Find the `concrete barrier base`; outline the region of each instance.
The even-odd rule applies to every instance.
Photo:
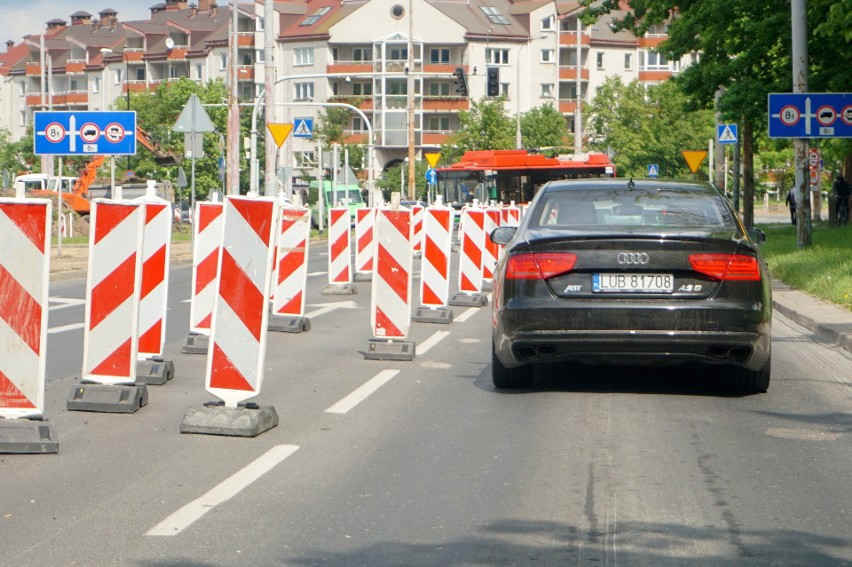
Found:
[[[0,419],[0,453],[25,454],[41,454],[58,453],[59,445],[55,427],[46,421],[23,419]]]
[[[180,425],[180,432],[212,435],[246,437],[254,437],[278,425],[278,416],[273,406],[261,406],[252,402],[238,404],[237,408],[225,407],[223,402],[208,402],[202,406],[189,408],[186,413]]]

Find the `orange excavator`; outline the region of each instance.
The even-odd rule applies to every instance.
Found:
[[[154,155],[154,161],[161,166],[170,166],[178,164],[180,160],[175,154],[162,150],[158,144],[150,136],[147,132],[138,126],[136,128],[137,141],[141,144]]]
[[[105,161],[105,156],[101,155],[96,155],[85,166],[69,192],[62,192],[63,201],[65,205],[69,207],[77,213],[86,215],[90,213],[90,203],[88,195],[88,189],[91,184],[96,178],[97,170]],[[51,197],[57,195],[57,188],[48,185],[48,189],[33,190],[30,194],[34,197]],[[58,182],[63,182],[57,178]]]

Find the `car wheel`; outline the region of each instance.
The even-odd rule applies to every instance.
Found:
[[[495,387],[500,388],[521,388],[530,386],[533,381],[533,365],[526,365],[514,368],[508,368],[501,363],[494,351],[494,346],[492,342],[492,380]]]
[[[766,364],[759,370],[753,371],[743,367],[736,366],[730,368],[730,375],[732,382],[732,387],[740,392],[753,393],[762,393],[767,391],[770,382],[771,374],[771,361],[767,360]]]

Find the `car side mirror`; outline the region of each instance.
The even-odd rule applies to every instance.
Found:
[[[746,231],[750,240],[754,241],[755,243],[760,244],[764,243],[766,239],[766,235],[761,229],[754,227],[748,227]]]
[[[505,245],[509,243],[517,232],[517,227],[513,226],[507,226],[505,227],[500,227],[492,231],[489,236],[491,241],[496,244]]]

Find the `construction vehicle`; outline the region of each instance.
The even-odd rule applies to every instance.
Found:
[[[15,189],[22,188],[27,196],[34,197],[55,197],[61,192],[64,204],[79,214],[86,215],[90,213],[90,204],[88,194],[88,187],[95,178],[97,169],[105,160],[104,156],[94,156],[85,166],[79,177],[58,177],[45,174],[27,174],[17,176],[14,181]]]
[[[174,154],[161,149],[159,145],[153,140],[147,132],[138,126],[136,128],[137,141],[141,144],[154,155],[154,161],[160,166],[170,166],[177,165],[180,161],[178,157]]]

